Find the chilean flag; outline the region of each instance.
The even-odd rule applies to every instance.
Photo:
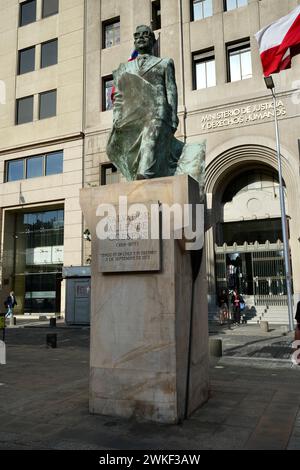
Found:
[[[300,53],[300,4],[292,12],[260,30],[255,36],[258,43],[263,68],[264,76],[269,76],[273,73],[277,73],[291,67],[291,61],[292,57]]]

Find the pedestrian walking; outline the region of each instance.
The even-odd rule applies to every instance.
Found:
[[[239,324],[240,324],[241,313],[241,309],[240,307],[241,303],[243,300],[241,296],[239,294],[237,290],[238,289],[234,289],[233,294],[231,298],[231,302],[233,306],[233,315],[234,323]]]
[[[14,292],[15,291],[11,291],[4,304],[5,304],[6,308],[7,308],[7,312],[5,316],[7,318],[11,318],[13,315],[13,310],[14,308],[17,304],[16,298]]]

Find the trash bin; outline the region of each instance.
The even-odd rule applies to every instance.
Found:
[[[56,327],[56,318],[50,318],[50,327]]]

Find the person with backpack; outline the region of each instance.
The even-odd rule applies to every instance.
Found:
[[[7,308],[7,312],[5,316],[7,318],[11,318],[13,315],[13,310],[14,308],[17,304],[16,298],[14,292],[15,291],[11,291],[9,295],[4,303],[5,307]]]

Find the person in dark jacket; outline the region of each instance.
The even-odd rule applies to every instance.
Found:
[[[300,300],[297,304],[297,306],[295,318],[297,322],[298,325],[300,325]]]
[[[7,308],[6,318],[9,318],[13,316],[13,309],[17,304],[16,298],[14,293],[15,292],[11,291],[5,303],[5,304]]]

